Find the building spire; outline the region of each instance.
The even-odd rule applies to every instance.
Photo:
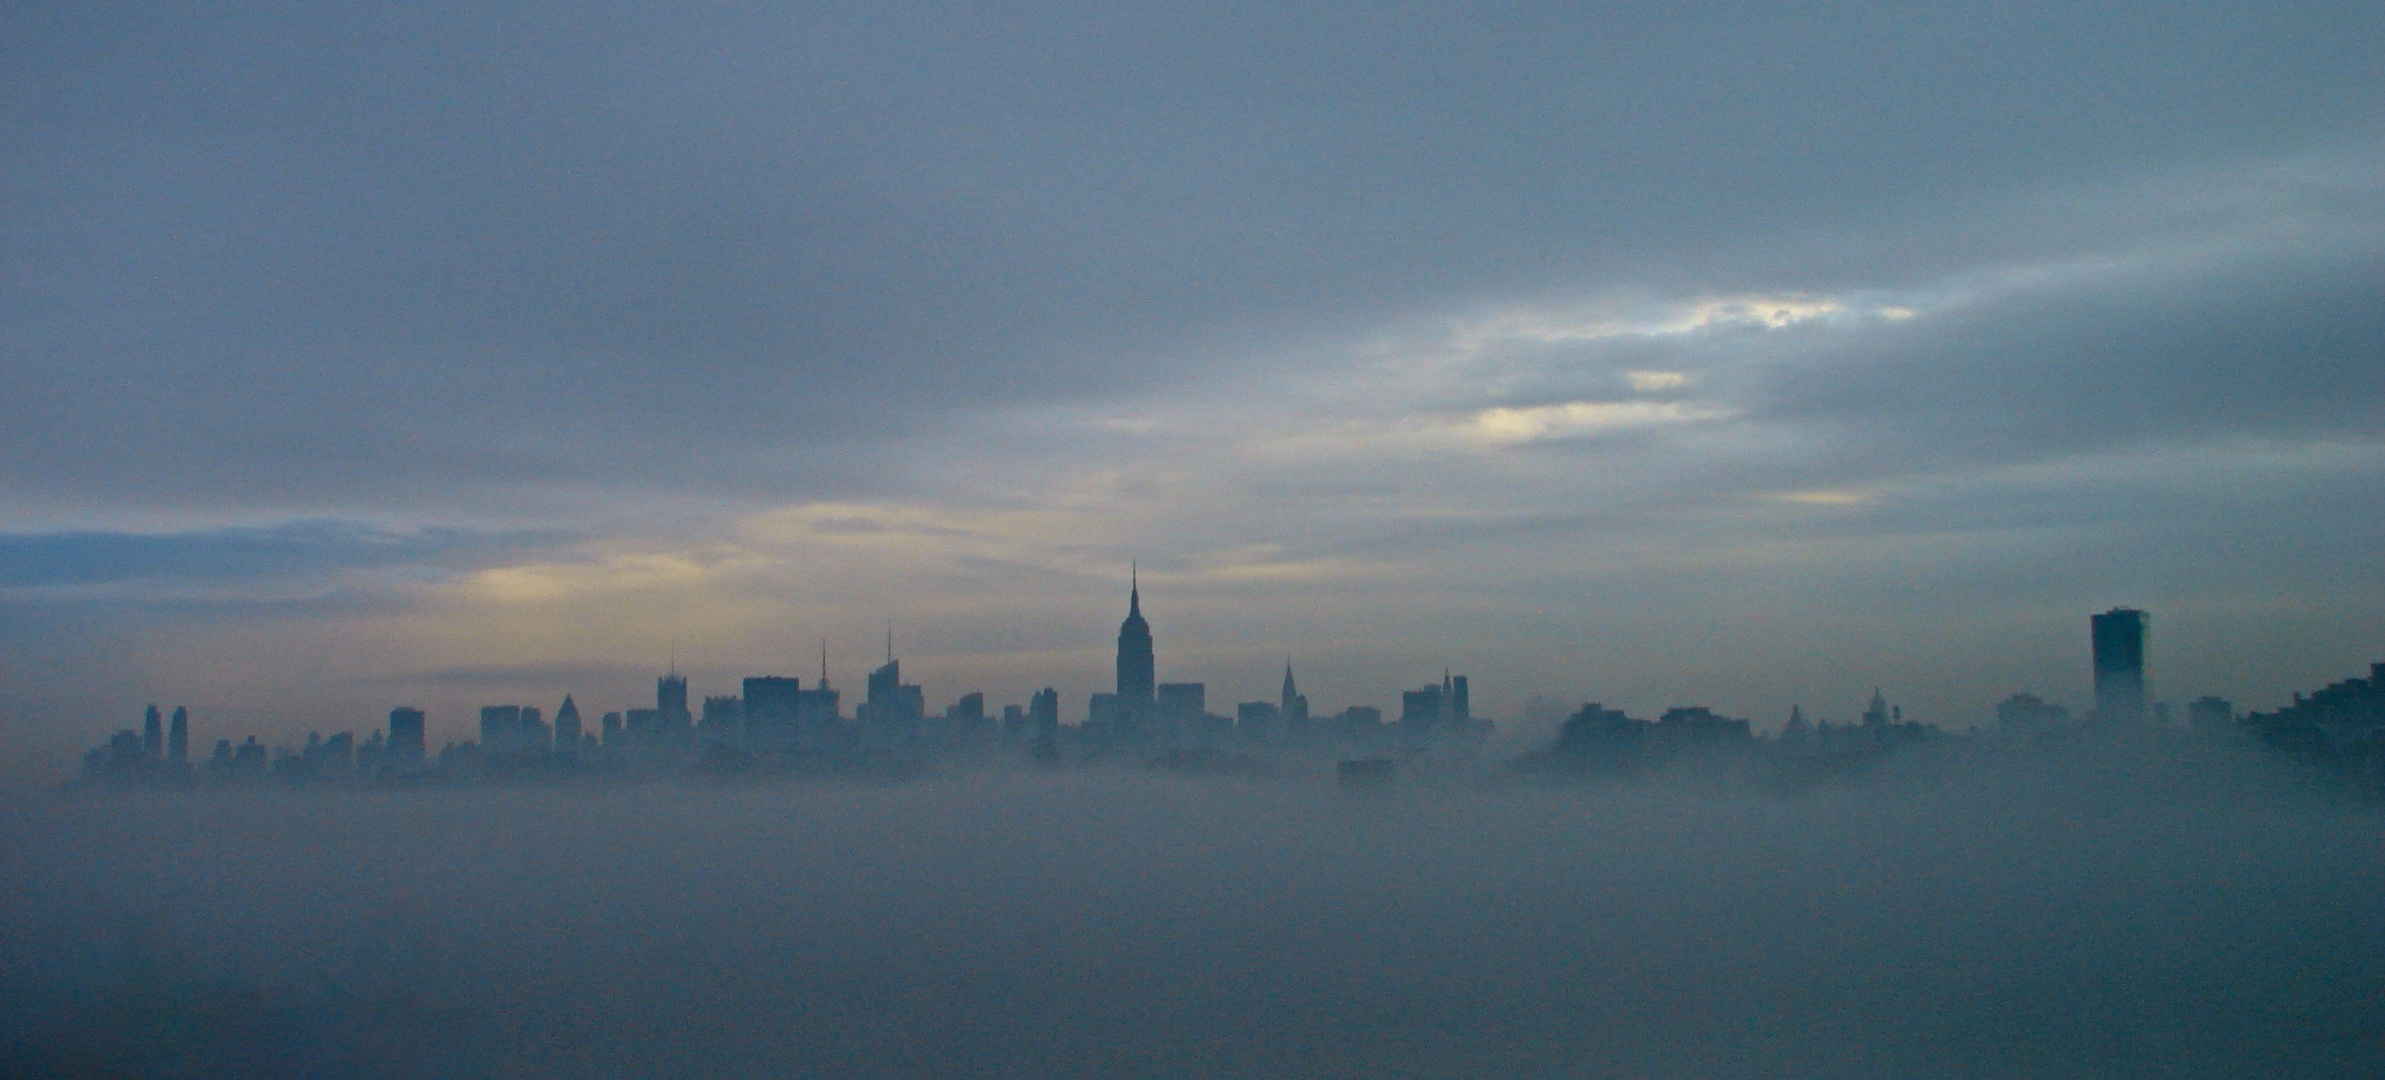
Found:
[[[1139,561],[1130,560],[1130,617],[1139,615]]]
[[[891,664],[894,658],[892,625],[890,619],[887,625],[885,643],[886,661]]]
[[[828,639],[824,636],[821,643],[819,689],[826,689],[828,682]]]

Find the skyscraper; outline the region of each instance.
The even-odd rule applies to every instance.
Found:
[[[493,705],[480,708],[479,747],[484,754],[511,754],[521,748],[524,741],[521,736],[522,707],[518,705]]]
[[[1032,695],[1029,707],[1030,726],[1033,736],[1039,740],[1056,739],[1059,725],[1059,696],[1055,688],[1046,687]]]
[[[785,676],[758,676],[744,678],[742,701],[746,748],[759,751],[784,751],[796,749],[798,742],[798,727],[803,695],[799,679]]]
[[[674,733],[692,729],[693,718],[689,708],[687,679],[674,671],[657,679],[656,715],[658,723]]]
[[[523,706],[520,711],[516,734],[518,751],[539,754],[547,753],[551,748],[551,731],[544,719],[542,710],[532,706]]]
[[[162,715],[158,706],[152,704],[147,707],[140,745],[142,755],[151,759],[158,759],[162,754],[164,740]]]
[[[553,728],[555,753],[575,758],[580,748],[583,732],[583,719],[571,695],[567,694],[556,715]]]
[[[388,753],[392,760],[402,765],[420,765],[426,757],[425,714],[421,709],[399,707],[391,710],[388,719]]]
[[[857,711],[857,717],[880,730],[881,734],[907,734],[915,731],[925,716],[924,692],[922,686],[902,682],[899,660],[892,658],[891,640],[887,662],[867,675],[865,700]]]
[[[2091,637],[2094,673],[2095,714],[2106,722],[2143,722],[2146,718],[2145,646],[2149,628],[2149,614],[2135,609],[2117,608],[2091,617]]]
[[[178,706],[172,714],[167,739],[167,756],[169,761],[179,765],[187,763],[189,754],[189,719],[186,707]]]
[[[1116,667],[1116,695],[1120,711],[1128,718],[1138,718],[1152,711],[1156,694],[1154,646],[1150,629],[1139,609],[1139,575],[1130,582],[1130,613],[1122,623],[1117,640]]]

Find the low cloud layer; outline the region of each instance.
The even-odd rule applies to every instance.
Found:
[[[2377,815],[2274,761],[2234,753],[2076,746],[2056,752],[1901,757],[1863,784],[1781,799],[1700,776],[1339,796],[1324,782],[1183,781],[1130,772],[948,777],[907,784],[199,794],[71,800],[11,796],[0,839],[15,855],[1,910],[14,1051],[135,1057],[155,1047],[105,1025],[125,1007],[176,1020],[168,1035],[259,1072],[610,1075],[1428,1076],[2373,1075],[2380,1062]],[[242,1001],[246,1028],[215,1010]]]

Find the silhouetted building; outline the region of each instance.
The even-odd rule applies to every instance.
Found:
[[[1047,741],[1057,737],[1059,726],[1059,696],[1055,688],[1046,687],[1032,695],[1028,709],[1032,736],[1039,741]]]
[[[828,670],[827,643],[822,640],[820,674],[814,689],[796,693],[796,714],[803,738],[815,744],[832,742],[841,735],[842,721],[840,694],[831,687]],[[891,660],[891,640],[889,650]]]
[[[813,689],[799,691],[797,697],[797,711],[798,721],[804,731],[815,737],[821,732],[831,728],[841,720],[841,695],[823,679]]]
[[[2271,713],[2251,713],[2242,718],[2245,728],[2277,747],[2314,753],[2342,755],[2366,760],[2382,781],[2385,776],[2385,718],[2385,663],[2372,663],[2369,678],[2340,681],[2308,695],[2295,693],[2292,704]]]
[[[1430,685],[1425,687],[1402,693],[1402,709],[1398,725],[1400,745],[1405,749],[1420,750],[1430,743],[1437,725],[1441,722],[1445,701],[1445,687],[1441,685]]]
[[[1891,723],[1891,709],[1880,688],[1875,686],[1875,691],[1861,716],[1862,723],[1868,728],[1882,728]]]
[[[2101,721],[2138,723],[2147,720],[2146,657],[2149,615],[2136,609],[2118,608],[2090,617],[2096,717]]]
[[[1345,741],[1359,742],[1370,741],[1380,734],[1384,726],[1381,709],[1370,706],[1349,706],[1334,717],[1332,723],[1335,737]]]
[[[660,742],[662,735],[658,722],[658,711],[653,709],[630,709],[623,712],[623,741],[626,746],[641,749],[651,748]]]
[[[355,747],[353,735],[347,732],[339,732],[324,740],[311,733],[301,756],[303,762],[317,775],[328,773],[345,773],[354,767]]]
[[[187,708],[179,706],[172,713],[167,739],[167,757],[169,762],[178,766],[187,765],[189,756],[189,720]]]
[[[583,719],[572,697],[568,694],[559,708],[553,726],[553,748],[555,753],[576,758],[582,746],[583,730]]]
[[[152,760],[161,758],[164,740],[162,715],[158,706],[153,704],[147,707],[140,742],[141,755]]]
[[[542,755],[551,751],[551,730],[544,720],[542,710],[532,706],[522,706],[517,733],[518,742],[517,750],[523,754]]]
[[[657,678],[656,706],[653,723],[657,734],[667,740],[682,740],[692,732],[694,718],[689,709],[687,679],[675,672]]]
[[[1169,683],[1156,686],[1156,705],[1161,713],[1171,718],[1180,719],[1198,718],[1205,715],[1205,683]]]
[[[1236,712],[1237,733],[1246,740],[1259,741],[1274,737],[1282,727],[1282,713],[1279,706],[1271,702],[1258,701],[1239,703]]]
[[[1139,609],[1139,575],[1130,585],[1130,613],[1122,623],[1117,637],[1116,660],[1116,697],[1119,709],[1126,718],[1135,718],[1149,711],[1156,704],[1155,659],[1153,639],[1147,622]]]
[[[744,678],[742,685],[745,714],[749,719],[762,718],[782,718],[792,722],[797,712],[797,695],[801,692],[800,679],[793,677],[762,676]]]
[[[1287,727],[1297,728],[1304,727],[1310,719],[1308,698],[1298,692],[1291,664],[1287,661],[1278,704],[1280,714]]]
[[[2021,692],[2009,696],[1994,708],[1999,727],[2011,732],[2032,735],[2055,730],[2067,726],[2071,718],[2069,710],[2061,705],[2048,702],[2031,693]]]
[[[2233,704],[2226,699],[2207,695],[2189,703],[2187,709],[2188,724],[2191,728],[2201,731],[2219,731],[2233,727],[2236,718]]]
[[[624,722],[623,712],[610,711],[603,714],[600,719],[601,747],[610,750],[620,750],[625,745]]]
[[[1557,739],[1549,754],[1552,764],[1569,769],[1599,772],[1617,772],[1635,767],[1641,762],[1651,724],[1630,717],[1621,711],[1594,702],[1586,704],[1561,725]]]
[[[425,732],[425,715],[421,709],[400,707],[391,709],[388,718],[387,754],[391,762],[401,767],[420,766],[428,756]]]
[[[479,715],[479,745],[484,755],[509,755],[522,748],[525,741],[520,735],[522,707],[518,705],[495,705],[481,707]]]
[[[754,751],[783,751],[795,749],[798,744],[803,692],[798,679],[793,677],[764,676],[745,678],[742,684],[745,746]]]
[[[1089,695],[1087,725],[1099,732],[1115,733],[1125,724],[1124,709],[1117,694],[1097,692]]]
[[[985,711],[983,692],[972,692],[963,696],[947,709],[944,717],[949,737],[967,745],[982,742],[992,733],[992,722]]]
[[[734,696],[705,696],[702,702],[702,714],[699,729],[699,740],[705,746],[741,746],[745,719],[742,699]]]
[[[885,664],[870,673],[867,679],[867,698],[857,711],[857,716],[867,724],[884,732],[898,735],[915,730],[925,717],[924,691],[920,685],[902,683],[899,662],[890,657]]]
[[[1663,713],[1652,729],[1655,738],[1662,745],[1672,749],[1693,749],[1722,747],[1753,743],[1752,725],[1750,721],[1722,716],[1705,707],[1675,707]]]

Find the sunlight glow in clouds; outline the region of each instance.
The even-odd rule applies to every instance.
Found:
[[[1850,298],[1791,295],[1738,295],[1664,304],[1633,314],[1615,314],[1612,302],[1509,309],[1496,315],[1460,320],[1449,332],[1445,345],[1452,353],[1469,356],[1492,352],[1517,344],[1558,345],[1637,337],[1664,337],[1735,328],[1780,329],[1819,320],[1857,320],[1906,321],[1921,314],[1915,307]]]
[[[1624,378],[1634,391],[1647,393],[1679,388],[1687,385],[1691,378],[1684,373],[1664,371],[1629,371],[1624,373]]]
[[[1486,409],[1474,414],[1461,428],[1468,436],[1488,444],[1506,445],[1553,439],[1590,437],[1630,429],[1728,418],[1728,411],[1669,402],[1633,401],[1609,402],[1575,401],[1543,406]]]

